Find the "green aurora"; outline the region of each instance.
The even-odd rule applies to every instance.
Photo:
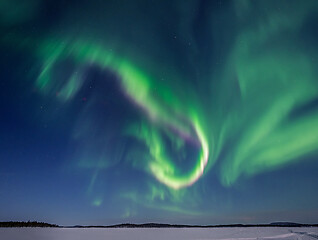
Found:
[[[150,126],[144,126],[133,134],[148,146],[151,158],[147,167],[158,180],[168,186],[176,189],[193,184],[203,173],[209,157],[209,167],[213,166],[218,157],[218,148],[222,148],[222,143],[240,126],[249,125],[242,134],[238,143],[230,157],[224,161],[222,168],[222,180],[226,184],[231,184],[242,174],[252,175],[290,162],[317,149],[318,143],[317,113],[291,120],[287,119],[293,109],[308,103],[316,98],[318,93],[315,66],[308,55],[303,53],[302,49],[297,50],[287,39],[282,39],[281,46],[274,46],[280,49],[267,49],[262,47],[267,42],[280,36],[282,32],[290,30],[296,31],[310,11],[317,11],[318,4],[309,2],[295,13],[288,8],[283,12],[274,12],[258,25],[239,34],[229,59],[228,65],[234,68],[230,70],[226,69],[221,81],[226,83],[226,88],[234,85],[233,81],[238,81],[241,97],[239,106],[234,109],[223,114],[215,115],[216,120],[205,115],[209,104],[204,102],[194,93],[184,96],[180,96],[170,88],[159,82],[160,76],[151,76],[146,70],[139,67],[142,63],[133,64],[133,59],[125,58],[117,55],[104,46],[79,40],[72,41],[62,40],[46,43],[39,49],[39,53],[43,54],[45,61],[43,69],[37,81],[37,86],[44,92],[49,91],[51,82],[50,73],[52,66],[59,60],[70,57],[79,64],[96,64],[100,67],[109,69],[119,75],[124,90],[138,105],[144,109],[150,120]],[[198,139],[201,150],[193,168],[189,173],[179,176],[177,168],[164,150],[165,143],[162,141],[159,130],[172,126],[177,131]],[[60,91],[60,97],[66,101],[73,97],[79,89],[82,80],[73,75]],[[227,79],[228,71],[234,71],[238,79]],[[175,82],[182,84],[182,80],[174,75],[168,78]],[[215,122],[219,122],[218,127],[208,125]],[[219,135],[214,133],[213,129],[218,129]],[[246,7],[244,2],[238,9]],[[228,96],[224,95],[224,102]],[[181,137],[175,134],[175,138]]]

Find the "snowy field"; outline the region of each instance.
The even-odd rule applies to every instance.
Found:
[[[197,228],[193,229],[187,228],[178,229],[174,228],[165,228],[139,229],[135,228],[109,229],[93,228],[87,229],[65,228],[0,228],[0,239],[3,240],[71,240],[106,240],[104,239],[117,240],[130,239],[134,240],[147,239],[156,240],[162,239],[166,240],[170,239],[174,240],[183,239],[181,240],[192,239],[202,239],[200,240],[217,239],[229,240],[231,239],[252,240],[271,239],[269,240],[281,239],[285,240],[308,239],[318,239],[318,228],[287,228],[272,227],[264,228],[254,227],[252,228]]]

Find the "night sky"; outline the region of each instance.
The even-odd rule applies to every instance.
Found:
[[[62,225],[135,223],[152,222],[190,224],[266,223],[277,221],[290,221],[306,223],[318,223],[318,1],[314,0],[209,0],[31,0],[0,0],[0,221],[43,221]]]

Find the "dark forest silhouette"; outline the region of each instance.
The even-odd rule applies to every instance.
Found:
[[[55,224],[51,224],[42,222],[32,221],[24,222],[11,221],[7,222],[0,222],[0,227],[4,228],[17,227],[44,227],[67,228],[220,228],[243,227],[243,228],[250,227],[318,227],[318,224],[305,224],[289,222],[276,222],[268,224],[240,224],[218,225],[192,225],[170,224],[154,223],[134,224],[128,223],[113,225],[104,226],[100,225],[96,226],[97,225],[85,226],[80,225],[70,226],[60,226]]]
[[[11,221],[7,222],[0,222],[0,227],[59,227],[59,226],[55,224],[51,224],[42,222],[32,221],[22,222]]]

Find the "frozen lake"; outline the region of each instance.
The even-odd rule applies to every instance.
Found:
[[[113,229],[91,228],[86,229],[70,228],[0,228],[0,240],[61,240],[65,239],[72,240],[103,240],[108,239],[115,240],[130,239],[137,240],[142,239],[157,240],[162,239],[166,240],[171,239],[198,239],[202,240],[215,239],[221,239],[225,240],[236,239],[246,240],[267,239],[273,240],[278,239],[288,240],[305,239],[318,239],[318,227],[306,228],[290,228],[268,227],[264,228],[260,227],[242,228],[236,228],[162,228],[149,228],[145,229],[139,228],[119,228]]]

